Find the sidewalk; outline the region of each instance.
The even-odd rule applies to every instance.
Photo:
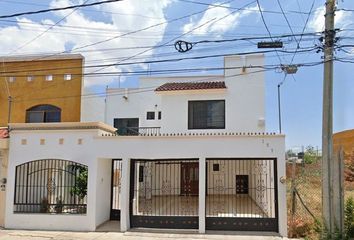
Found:
[[[288,239],[284,238],[272,236],[265,236],[261,233],[258,233],[259,235],[240,233],[240,235],[232,235],[229,233],[224,232],[215,234],[212,232],[206,235],[205,234],[189,233],[157,233],[136,231],[132,231],[124,233],[116,232],[69,232],[47,231],[35,231],[13,230],[0,230],[0,240],[48,240],[46,239],[55,240],[127,240],[160,240],[165,239],[188,240],[195,239],[226,240],[275,240]]]

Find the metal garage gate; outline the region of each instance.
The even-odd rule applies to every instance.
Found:
[[[277,172],[276,159],[250,158],[244,158],[240,159],[207,159],[207,164],[206,183],[207,187],[206,192],[206,229],[211,230],[255,231],[265,231],[278,232],[278,215],[277,192]]]
[[[138,160],[132,160],[131,165],[130,196],[130,213],[131,227],[167,228],[176,229],[198,229],[198,202],[199,180],[199,168],[198,159],[168,159],[150,160],[140,159]]]

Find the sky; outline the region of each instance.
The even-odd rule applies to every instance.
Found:
[[[138,87],[137,70],[142,75],[154,75],[157,70],[168,69],[223,67],[223,58],[219,57],[163,63],[144,63],[145,61],[259,51],[257,44],[258,40],[237,41],[217,43],[203,43],[194,45],[192,50],[182,54],[175,50],[173,44],[177,39],[192,42],[207,40],[220,40],[255,37],[269,37],[266,26],[274,40],[280,40],[280,35],[298,35],[281,38],[284,44],[283,50],[293,52],[299,46],[298,53],[269,52],[265,54],[265,65],[316,63],[322,61],[323,51],[305,50],[321,46],[320,33],[324,28],[324,0],[278,0],[259,0],[264,19],[263,23],[257,1],[247,0],[213,1],[209,0],[122,0],[124,1],[91,7],[9,18],[0,19],[0,55],[7,56],[27,54],[59,54],[65,52],[80,53],[85,56],[85,66],[94,66],[100,64],[139,62],[139,64],[114,66],[102,68],[92,67],[86,68],[86,73],[115,73],[108,76],[94,74],[85,77],[85,92],[103,93],[106,87]],[[297,74],[285,75],[279,68],[266,71],[266,127],[268,132],[279,132],[278,124],[277,85],[281,83],[282,130],[286,135],[286,145],[287,149],[310,145],[321,148],[323,64],[312,66],[299,66]],[[336,61],[334,68],[334,132],[354,128],[354,83],[351,70],[354,64]],[[354,9],[354,1],[344,0],[338,2],[335,20],[336,28],[339,28],[337,46],[350,45],[344,48],[337,48],[335,57],[349,61],[354,61],[354,12],[342,9]],[[67,6],[76,4],[97,2],[99,0],[0,0],[0,16],[20,12]],[[223,72],[205,70],[197,72],[185,72],[180,74],[219,74]],[[136,73],[129,75],[116,73],[124,71]],[[303,32],[312,34],[300,36]]]

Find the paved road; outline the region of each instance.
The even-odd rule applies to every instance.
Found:
[[[174,233],[157,233],[135,232],[120,233],[118,232],[68,232],[46,231],[34,231],[12,230],[0,230],[0,240],[114,240],[139,240],[159,240],[166,239],[189,240],[193,239],[208,240],[276,240],[287,239],[273,236],[262,236],[261,232],[258,236],[248,234],[244,234],[236,236],[229,233],[225,233],[225,235],[219,233],[217,234],[212,233],[205,235],[206,234],[186,233],[182,233],[178,234]]]

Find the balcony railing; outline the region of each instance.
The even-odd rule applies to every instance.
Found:
[[[117,133],[120,136],[132,136],[149,135],[156,135],[160,134],[160,127],[121,127],[123,128],[118,128]]]

